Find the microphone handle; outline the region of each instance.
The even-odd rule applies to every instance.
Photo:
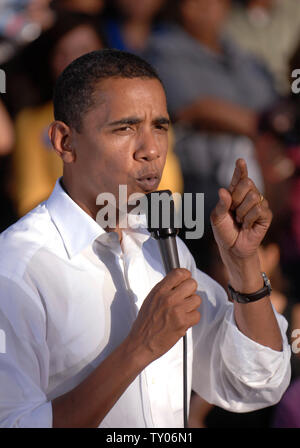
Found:
[[[158,240],[159,246],[160,251],[164,266],[166,274],[172,270],[173,269],[178,268],[180,267],[178,253],[176,240],[176,236],[171,235],[173,236],[169,236],[166,238],[162,238]]]
[[[180,267],[178,252],[177,247],[176,236],[172,235],[165,238],[158,239],[159,247],[165,270],[166,274],[173,269]],[[184,428],[188,428],[188,406],[187,402],[188,398],[187,389],[187,338],[185,334],[183,337],[183,412]]]

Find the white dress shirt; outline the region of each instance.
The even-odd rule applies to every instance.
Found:
[[[68,196],[58,181],[50,198],[0,235],[0,329],[5,336],[5,353],[0,353],[0,427],[52,427],[52,400],[77,386],[122,342],[129,332],[143,301],[150,291],[164,276],[164,272],[157,243],[144,228],[124,231],[121,246],[116,233],[107,233]],[[178,247],[181,266],[190,270],[194,279],[198,282],[198,292],[202,298],[200,323],[188,331],[188,391],[194,390],[206,400],[231,411],[240,412],[250,411],[276,403],[280,399],[290,380],[290,350],[285,334],[288,325],[282,316],[277,315],[283,339],[283,352],[278,352],[254,342],[240,332],[234,322],[233,307],[221,286],[196,268],[193,258],[182,241],[178,238]],[[126,390],[101,423],[100,427],[183,427],[182,368],[182,339],[171,350],[145,368]]]

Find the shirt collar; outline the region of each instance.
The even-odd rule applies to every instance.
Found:
[[[78,205],[71,198],[62,187],[60,182],[61,178],[57,180],[54,190],[46,202],[46,206],[54,223],[60,234],[68,254],[70,258],[79,253],[89,245],[97,238],[101,235],[106,233],[104,229]]]
[[[60,234],[70,259],[83,250],[97,239],[103,242],[107,240],[107,232],[74,201],[71,198],[62,187],[60,181],[59,177],[52,193],[46,202],[46,206],[54,223]],[[129,229],[125,229],[125,233],[130,235],[135,241],[140,248],[146,240],[150,238],[150,234],[147,229],[145,216],[130,216],[128,218]]]

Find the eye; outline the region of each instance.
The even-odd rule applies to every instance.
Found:
[[[133,130],[131,126],[127,125],[125,125],[120,127],[116,129],[115,128],[113,132],[116,133],[123,134],[127,132],[127,133],[132,131]]]
[[[168,125],[158,124],[156,125],[156,129],[163,131],[166,131],[167,133],[168,129]]]

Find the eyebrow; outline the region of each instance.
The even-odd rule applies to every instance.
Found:
[[[108,126],[128,125],[132,125],[141,123],[143,121],[141,118],[133,117],[126,117],[119,120],[109,123]],[[164,125],[164,124],[168,125],[170,124],[170,120],[168,118],[164,117],[158,117],[153,120],[153,124]]]

